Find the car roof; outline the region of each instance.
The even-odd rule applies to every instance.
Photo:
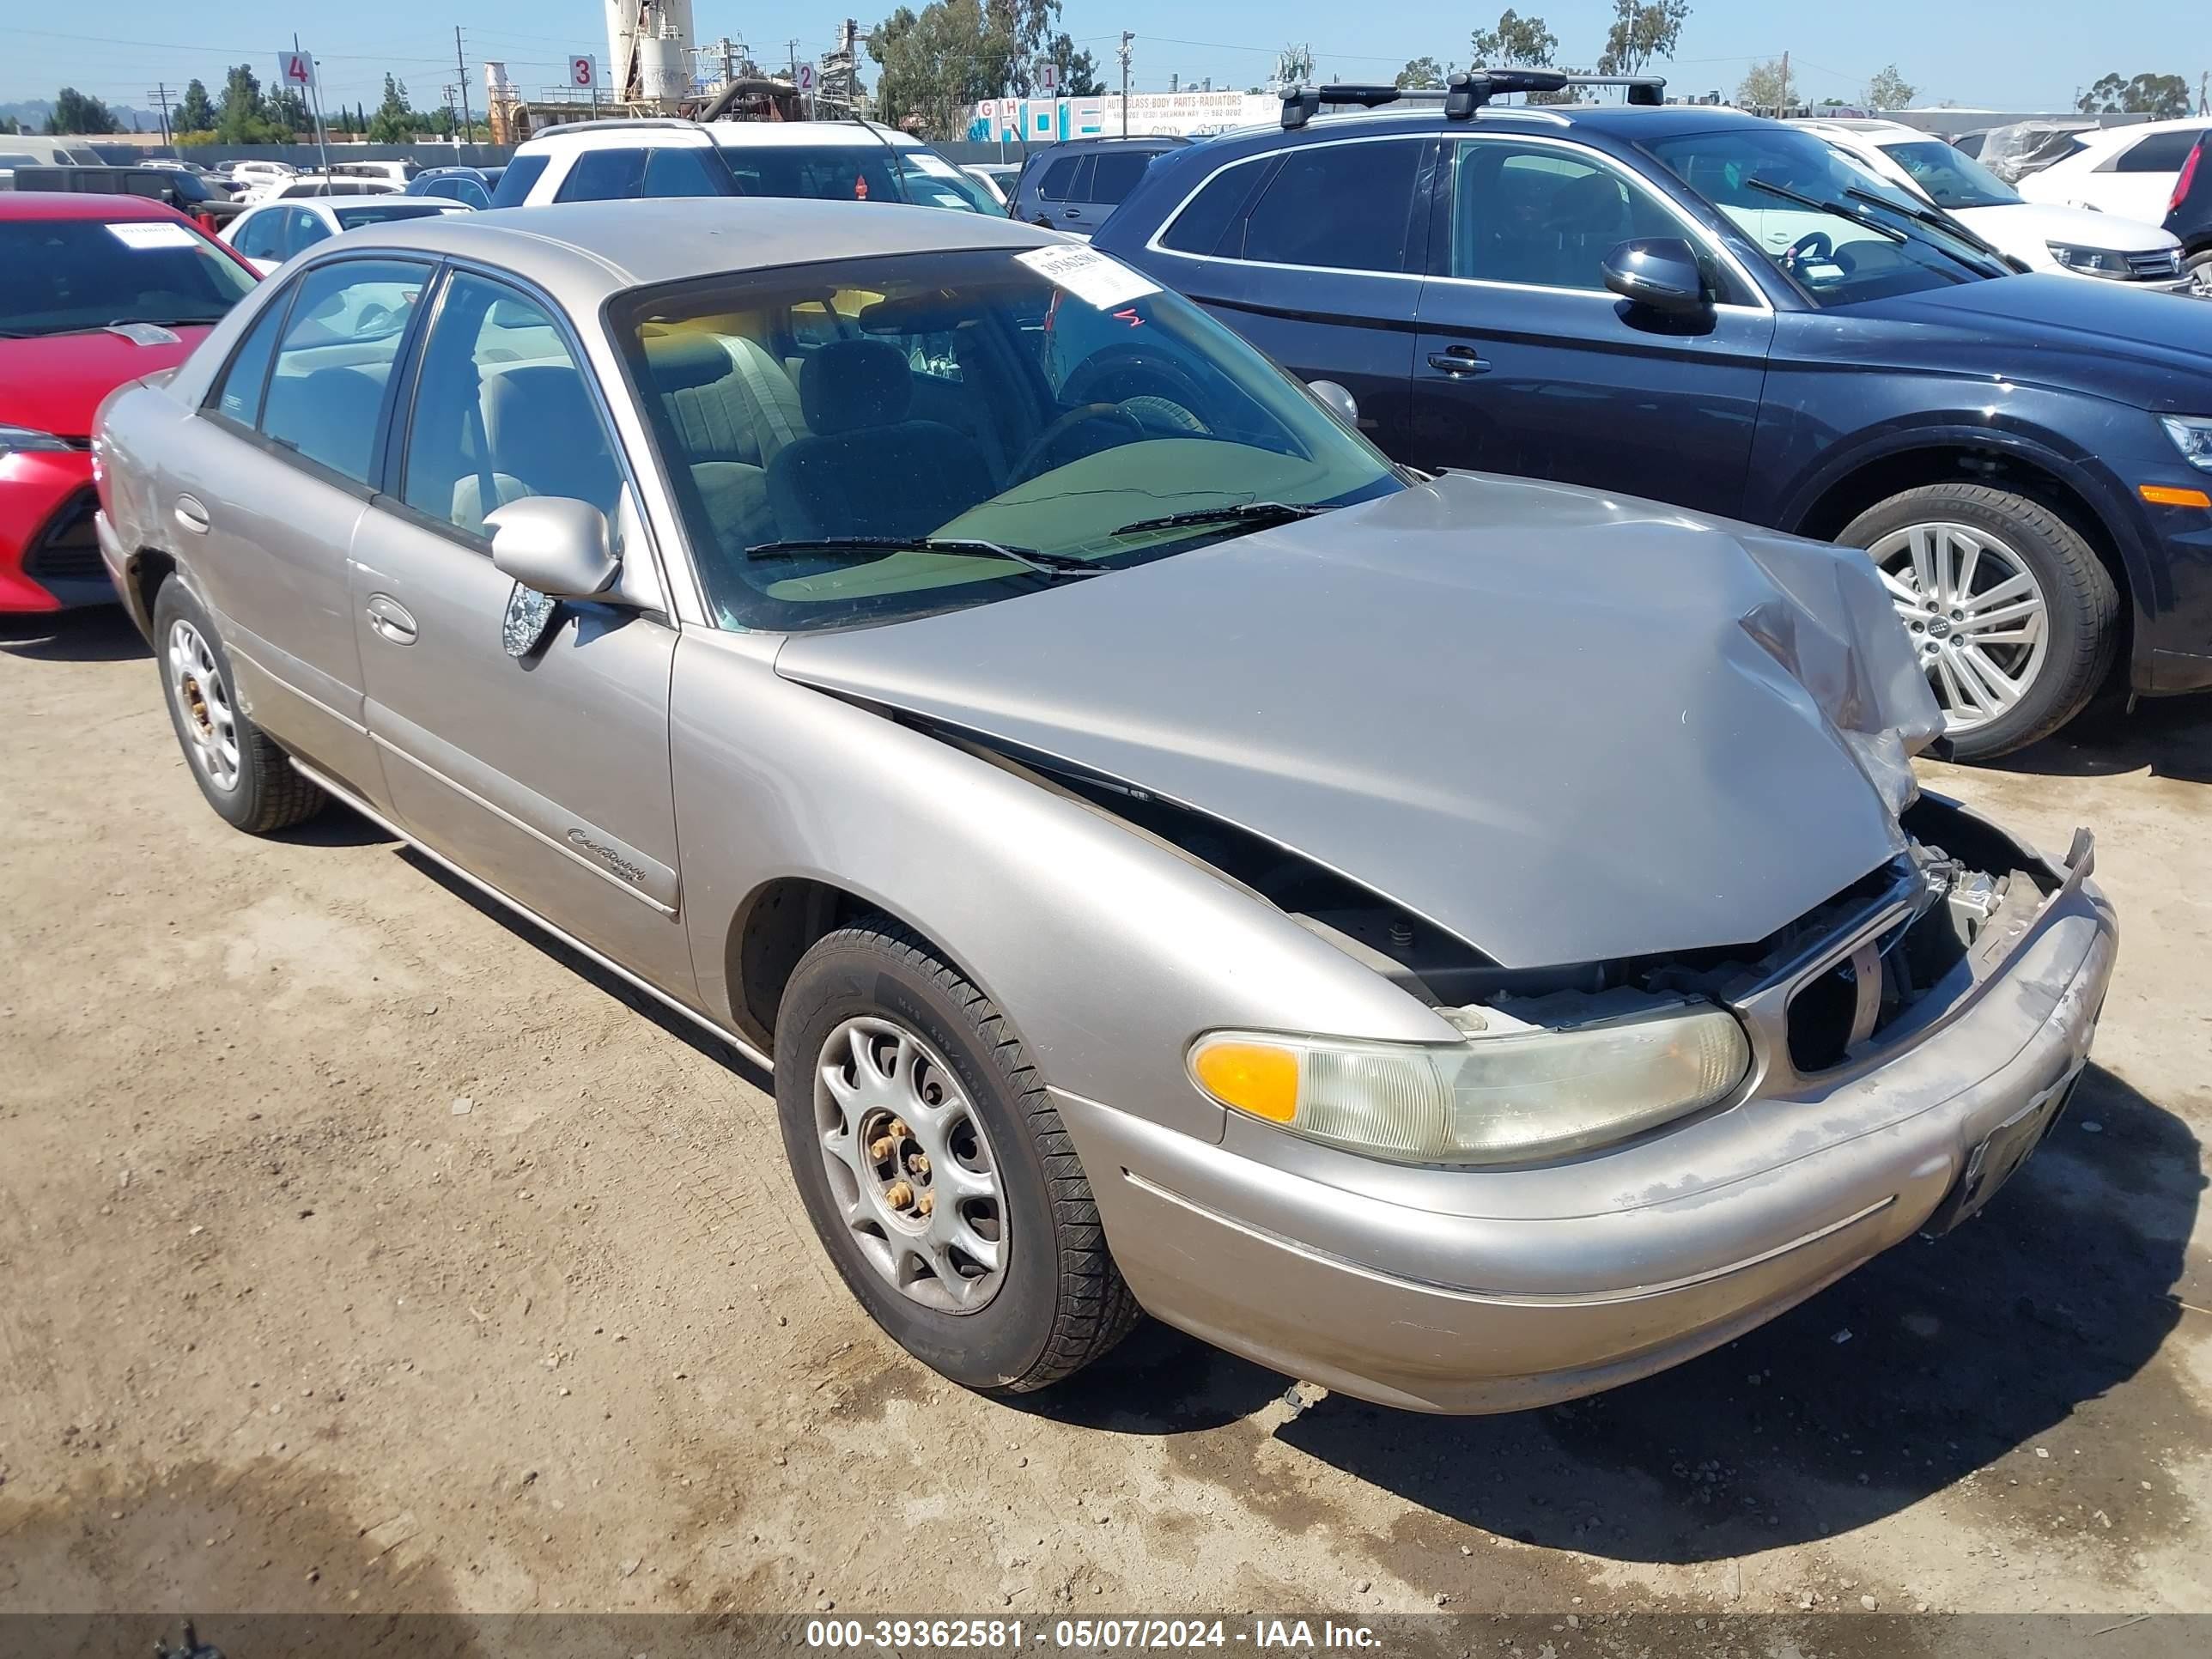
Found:
[[[823,145],[882,148],[886,143],[898,149],[925,149],[920,139],[896,129],[878,124],[847,121],[771,122],[723,118],[702,125],[715,143],[726,147],[775,148]]]
[[[167,204],[150,198],[134,195],[86,192],[21,191],[0,192],[0,220],[21,221],[86,220],[163,220],[185,218]]]
[[[248,211],[256,213],[276,207],[334,210],[373,205],[380,208],[402,207],[416,216],[465,210],[459,204],[441,199],[380,191],[292,198],[277,197],[253,205]]]
[[[2212,130],[2212,119],[2199,116],[2079,131],[2073,135],[2087,151],[2100,152],[2118,146],[2130,145],[2143,137],[2185,130]]]
[[[629,288],[720,273],[738,273],[830,260],[999,247],[1014,250],[1075,244],[1064,235],[1002,217],[890,204],[768,198],[685,198],[578,202],[380,222],[348,233],[343,247],[355,252],[373,247],[472,259],[505,269],[549,290],[576,315],[588,314],[608,295]]]

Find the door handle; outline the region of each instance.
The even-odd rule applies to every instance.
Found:
[[[366,605],[366,612],[371,626],[379,635],[394,644],[407,645],[416,641],[418,631],[415,619],[404,607],[388,595],[380,593],[371,596]]]
[[[1427,360],[1431,368],[1454,377],[1469,376],[1488,372],[1492,365],[1470,347],[1455,346],[1443,350],[1429,353]]]
[[[1070,219],[1079,218],[1081,210],[1079,209],[1071,207],[1064,210],[1064,216]]]
[[[182,527],[197,534],[207,534],[210,527],[210,520],[206,509],[197,499],[188,495],[179,496],[174,508],[174,518]]]

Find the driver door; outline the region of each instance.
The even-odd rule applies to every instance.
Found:
[[[694,981],[684,931],[669,757],[668,691],[677,634],[672,617],[647,608],[563,601],[538,645],[518,658],[507,653],[501,628],[516,584],[493,566],[484,514],[532,494],[582,499],[608,514],[617,550],[641,574],[655,563],[632,503],[620,446],[607,425],[590,368],[550,305],[485,275],[453,271],[441,294],[410,386],[401,390],[405,445],[354,536],[350,594],[366,689],[366,717],[394,811],[422,842],[519,904],[670,993],[690,995]]]
[[[1455,140],[1437,179],[1428,277],[1420,292],[1413,356],[1413,434],[1405,459],[1423,468],[1462,467],[1584,484],[1732,515],[1740,512],[1774,329],[1773,312],[1713,259],[1708,277],[1723,301],[1694,318],[1668,317],[1632,305],[1606,289],[1602,262],[1616,245],[1638,237],[1681,237],[1703,252],[1701,234],[1634,176],[1596,152],[1561,141],[1502,136]]]

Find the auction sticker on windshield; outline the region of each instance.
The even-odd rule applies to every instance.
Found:
[[[1158,285],[1133,270],[1087,247],[1072,246],[1036,248],[1015,255],[1017,260],[1051,282],[1100,310],[1107,310],[1160,290]]]
[[[130,248],[144,251],[180,247],[189,249],[197,246],[193,234],[181,225],[160,222],[109,223],[106,227],[111,234]]]

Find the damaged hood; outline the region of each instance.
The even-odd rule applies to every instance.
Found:
[[[1907,756],[1941,731],[1941,716],[1871,564],[1860,554],[1561,485],[1455,474],[1372,502],[1018,599],[878,628],[792,636],[776,659],[784,677],[1103,774],[1255,832],[1386,896],[1511,968],[1749,943],[1777,930],[1903,849],[1895,815],[1912,789]]]

